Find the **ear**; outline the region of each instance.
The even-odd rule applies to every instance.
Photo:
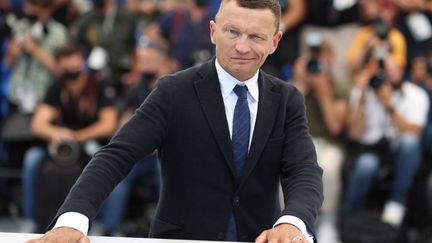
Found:
[[[215,21],[211,20],[209,23],[210,33],[211,42],[214,44],[216,44],[215,31],[216,33],[216,25]]]
[[[280,41],[283,34],[281,31],[279,31],[273,36],[272,41],[272,46],[271,50],[269,54],[270,54],[274,53],[278,46],[279,42]]]

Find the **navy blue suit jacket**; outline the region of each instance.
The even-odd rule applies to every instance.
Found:
[[[209,240],[224,240],[229,216],[233,211],[237,222],[239,241],[253,241],[263,230],[271,228],[276,220],[282,215],[293,215],[303,220],[311,231],[322,201],[322,169],[317,165],[315,151],[307,126],[303,96],[291,85],[259,71],[259,101],[256,122],[246,168],[240,183],[236,186],[230,138],[221,91],[213,59],[208,63],[167,76],[158,81],[157,86],[127,123],[118,131],[109,144],[97,153],[85,169],[58,212],[57,216],[65,212],[72,211],[83,213],[92,220],[97,213],[97,209],[113,188],[128,172],[136,161],[158,148],[161,161],[162,187],[159,202],[154,220],[151,227],[150,237]],[[285,207],[281,210],[278,199],[278,187],[281,181],[285,198]]]

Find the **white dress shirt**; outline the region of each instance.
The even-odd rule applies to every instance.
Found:
[[[365,94],[364,114],[367,114],[365,118],[365,130],[358,140],[363,144],[370,145],[377,142],[384,137],[389,139],[393,142],[396,142],[401,132],[394,124],[385,108],[377,96],[375,91],[368,89]],[[412,83],[406,81],[402,83],[401,89],[393,92],[392,99],[392,104],[395,110],[403,119],[412,124],[422,127],[426,124],[429,107],[429,99],[427,93],[423,89]],[[361,99],[362,91],[359,87],[354,87],[351,92],[350,100],[350,104],[353,108],[359,101]]]
[[[258,108],[259,95],[258,80],[259,71],[249,80],[241,82],[225,71],[216,60],[216,68],[221,89],[223,100],[225,107],[226,116],[230,134],[232,137],[233,119],[235,106],[238,98],[237,97],[233,90],[236,85],[246,85],[249,91],[247,96],[248,104],[250,112],[251,126],[249,145],[250,148],[253,133],[255,125]],[[89,220],[86,216],[75,212],[68,212],[61,215],[58,219],[54,227],[55,228],[65,226],[76,229],[82,232],[86,235],[88,234]],[[313,238],[309,233],[303,221],[297,217],[289,215],[285,215],[278,219],[274,226],[284,223],[292,224],[298,228],[306,237],[310,243],[313,243]]]

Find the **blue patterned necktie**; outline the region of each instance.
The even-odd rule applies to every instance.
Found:
[[[234,91],[238,97],[238,99],[234,111],[233,121],[232,138],[232,145],[234,165],[235,166],[236,180],[237,184],[239,184],[245,166],[248,153],[249,142],[250,132],[250,113],[248,105],[247,96],[248,91],[246,86],[237,85],[234,89]],[[232,213],[229,219],[227,231],[226,235],[225,240],[230,241],[238,241],[237,235],[236,224],[235,219]]]
[[[246,86],[237,85],[234,89],[234,91],[238,97],[234,112],[233,120],[232,141],[233,158],[236,171],[236,179],[238,183],[243,173],[244,167],[248,153],[249,142],[250,132],[250,113],[248,105],[247,96],[248,91]]]

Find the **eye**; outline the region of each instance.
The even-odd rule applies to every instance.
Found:
[[[229,28],[225,31],[227,31],[229,37],[232,38],[238,37],[240,34],[239,32],[231,28]]]
[[[258,35],[252,35],[251,38],[252,40],[257,41],[259,42],[267,40],[262,36]]]

